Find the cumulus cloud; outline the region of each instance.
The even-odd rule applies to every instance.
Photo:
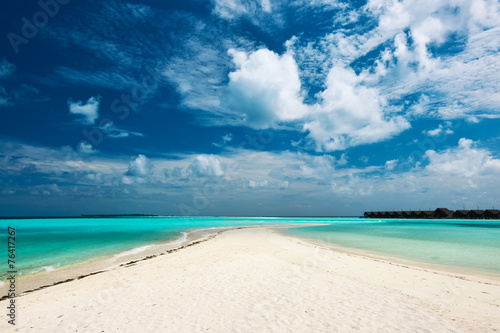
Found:
[[[483,176],[488,174],[497,176],[500,171],[500,159],[494,158],[488,150],[481,148],[476,148],[473,141],[465,138],[461,138],[458,143],[458,147],[439,152],[432,150],[426,151],[425,156],[429,161],[429,165],[427,165],[426,170],[432,173],[445,176],[458,177],[464,177]]]
[[[153,164],[145,155],[139,154],[137,157],[130,162],[128,170],[126,174],[127,176],[140,177],[148,177],[152,172],[154,167]]]
[[[68,101],[69,109],[70,113],[81,116],[80,121],[85,124],[93,124],[99,116],[98,114],[100,101],[100,96],[96,97],[90,97],[85,104],[81,101],[73,102],[70,98]]]
[[[384,98],[377,89],[366,86],[364,77],[356,74],[353,70],[338,66],[331,69],[326,84],[326,89],[319,94],[320,102],[314,105],[306,105],[303,101],[298,69],[293,56],[287,53],[281,56],[265,48],[249,54],[233,50],[229,50],[237,69],[229,74],[229,82],[223,104],[231,111],[243,116],[245,124],[257,130],[287,124],[302,124],[302,129],[308,133],[308,137],[314,142],[317,151],[328,151],[341,150],[353,146],[385,140],[410,127],[409,122],[401,116],[392,115]]]
[[[309,137],[315,141],[317,151],[328,151],[341,150],[353,146],[381,141],[392,137],[410,127],[409,122],[401,116],[393,115],[386,111],[387,103],[376,88],[370,88],[363,84],[363,77],[357,75],[353,70],[337,66],[331,70],[327,80],[327,89],[320,93],[322,101],[315,109],[310,119],[304,125],[304,130],[309,132]]]
[[[224,175],[224,171],[221,162],[213,155],[198,155],[195,159],[187,168],[187,174],[190,175],[200,177],[219,177]]]
[[[250,53],[230,49],[229,52],[237,69],[230,73],[227,91],[222,101],[223,105],[232,112],[241,116],[245,124],[256,129],[263,129],[276,126],[279,122],[296,120],[304,117],[307,112],[307,107],[302,103],[301,90],[298,69],[294,59],[290,54],[279,55],[267,49],[263,49]]]
[[[221,48],[216,48],[198,35],[201,29],[195,30],[196,36],[187,41],[191,49],[200,51],[178,58],[169,65],[164,74],[176,85],[186,107],[210,112],[216,124],[245,125],[255,129],[276,128],[290,128],[304,131],[311,146],[317,151],[334,151],[391,139],[410,127],[410,120],[417,118],[438,117],[445,119],[500,116],[498,86],[500,82],[498,67],[500,46],[498,38],[500,10],[496,1],[459,1],[445,0],[420,2],[415,0],[393,1],[370,0],[366,5],[356,9],[329,1],[314,1],[314,10],[326,12],[336,6],[337,14],[345,19],[335,20],[333,29],[320,36],[306,37],[297,34],[285,43],[286,51],[280,54],[248,42],[243,46],[223,39],[222,48],[227,47],[234,66],[227,77]],[[259,12],[269,9],[274,15],[282,10],[283,5],[276,2],[248,1],[216,0],[214,4],[214,13],[227,19],[245,16],[259,19]],[[361,16],[368,20],[366,26],[339,27],[342,23],[358,21]],[[453,130],[443,127],[425,132],[431,136],[450,134]],[[186,72],[186,61],[192,64]],[[211,59],[208,67],[206,59]]]

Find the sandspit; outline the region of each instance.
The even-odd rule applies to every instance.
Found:
[[[337,251],[299,239],[283,235],[271,227],[229,229],[205,241],[164,255],[111,268],[107,271],[35,291],[16,298],[17,310],[16,326],[8,325],[6,315],[0,322],[0,331],[5,332],[448,332],[500,332],[500,281],[476,281],[461,277],[379,261]],[[5,310],[8,300],[3,300],[0,305]]]

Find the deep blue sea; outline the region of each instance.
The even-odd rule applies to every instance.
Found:
[[[49,270],[60,266],[79,262],[98,257],[115,254],[151,244],[164,242],[181,238],[185,232],[197,229],[238,226],[301,223],[326,223],[322,226],[291,228],[286,230],[288,234],[321,240],[340,246],[426,262],[467,268],[496,273],[500,273],[500,220],[382,220],[351,218],[259,218],[237,217],[129,217],[125,218],[26,219],[0,220],[0,280],[6,276],[8,255],[7,248],[7,230],[9,226],[16,228],[16,269],[21,275],[43,270]]]

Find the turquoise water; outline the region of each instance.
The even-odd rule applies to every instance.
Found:
[[[500,220],[413,220],[409,219],[393,220],[354,219],[350,221],[338,221],[325,226],[293,228],[287,229],[287,233],[298,236],[316,239],[344,247],[391,255],[403,258],[437,264],[453,266],[494,273],[500,273]]]
[[[7,268],[7,230],[9,226],[16,228],[16,270],[21,274],[27,274],[41,270],[45,270],[102,256],[114,254],[145,245],[163,242],[180,238],[187,231],[206,228],[281,223],[297,223],[315,221],[295,218],[285,219],[264,218],[194,217],[123,217],[119,218],[85,218],[63,219],[22,219],[0,220],[0,257],[1,261],[0,280],[5,279]]]
[[[224,217],[135,217],[131,218],[101,218],[0,220],[0,256],[1,260],[0,280],[4,279],[7,269],[7,229],[9,225],[16,229],[16,270],[22,275],[107,255],[111,255],[146,245],[177,239],[189,230],[219,227],[299,223],[327,223],[323,226],[292,228],[285,230],[289,234],[321,240],[341,246],[427,262],[469,268],[491,272],[500,273],[500,221],[476,220],[378,220],[351,218],[268,218]]]

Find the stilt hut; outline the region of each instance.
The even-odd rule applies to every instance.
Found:
[[[473,219],[479,219],[483,218],[484,211],[482,210],[470,210],[468,213],[468,218]]]
[[[446,208],[438,208],[434,211],[433,218],[441,218],[439,219],[451,218],[454,212]]]
[[[489,210],[485,210],[483,216],[486,219],[500,219],[500,210],[494,209],[487,209]]]
[[[457,210],[453,213],[452,218],[459,219],[464,219],[468,218],[468,216],[469,210]]]

